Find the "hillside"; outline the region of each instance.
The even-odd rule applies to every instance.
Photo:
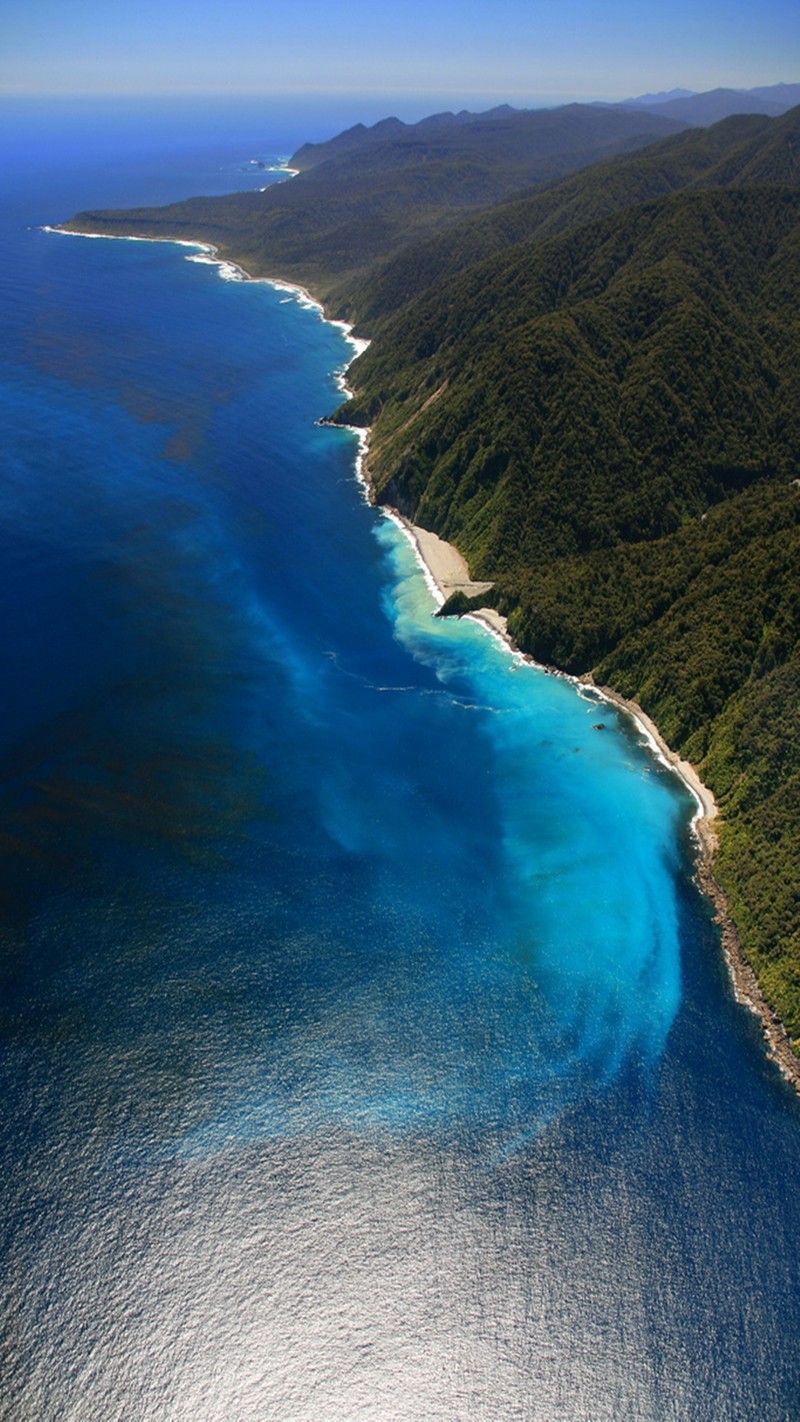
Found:
[[[747,94],[731,89],[719,88],[705,93],[671,99],[650,108],[650,112],[657,112],[693,125],[709,125],[735,114],[754,113],[776,117],[786,111],[786,106],[778,100],[764,96],[767,92]]]
[[[667,93],[643,95],[624,102],[630,105],[678,118],[693,126],[709,125],[736,114],[762,114],[774,117],[780,116],[800,102],[800,85],[779,83],[774,85],[758,87],[748,90],[721,88],[701,93],[678,89]]]
[[[448,112],[431,115],[414,124],[408,124],[395,117],[389,117],[369,126],[360,123],[326,141],[303,145],[290,158],[289,167],[302,172],[334,159],[357,152],[363,157],[367,150],[397,139],[405,148],[425,146],[429,151],[442,150],[442,146],[472,147],[476,129],[492,125],[497,133],[508,127],[507,120],[516,126],[522,114],[505,104],[479,115],[463,110],[456,114]],[[472,128],[474,132],[461,135],[456,132],[459,127]]]
[[[409,246],[349,286],[349,298],[339,312],[358,322],[360,328],[374,335],[384,317],[403,306],[423,290],[485,258],[524,241],[543,240],[638,203],[683,190],[722,186],[800,185],[800,108],[796,110],[776,122],[757,115],[732,117],[708,129],[690,129],[636,153],[603,161],[546,188],[497,205],[479,215],[457,224],[445,234]]]
[[[800,190],[759,188],[682,194],[642,205],[544,242],[521,243],[430,289],[383,326],[380,341],[351,369],[358,396],[345,409],[349,419],[374,424],[373,476],[379,493],[391,485],[394,499],[438,520],[445,537],[457,537],[472,559],[501,568],[519,551],[527,558],[579,552],[619,541],[662,536],[736,486],[768,471],[786,476],[793,467],[798,426],[789,332],[781,331],[781,319],[793,309],[785,274],[796,244]],[[548,518],[538,496],[553,483],[560,489],[557,518]],[[512,541],[498,510],[510,501],[518,512]],[[524,465],[524,499],[507,472]],[[666,462],[670,465],[668,489],[656,483]],[[486,478],[477,449],[498,476]],[[609,505],[618,485],[624,506]]]
[[[258,192],[188,200],[162,208],[82,212],[65,225],[70,230],[200,239],[215,244],[223,255],[241,263],[253,275],[283,275],[310,287],[331,306],[337,306],[357,278],[406,245],[444,230],[520,190],[557,179],[610,154],[635,149],[682,128],[676,121],[645,113],[573,105],[551,111],[493,111],[487,115],[449,115],[408,127],[394,120],[327,146],[319,162],[305,150],[307,170],[292,180]]]

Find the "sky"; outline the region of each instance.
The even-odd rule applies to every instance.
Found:
[[[434,95],[461,104],[476,100],[522,104],[623,98],[679,86],[700,91],[721,86],[743,88],[800,80],[800,6],[796,0],[670,0],[670,4],[651,5],[645,0],[406,0],[349,0],[341,6],[326,0],[285,0],[141,0],[7,0],[0,23],[0,94],[96,95],[269,94],[316,92],[403,96]]]

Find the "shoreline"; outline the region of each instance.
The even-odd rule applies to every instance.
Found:
[[[343,376],[352,361],[369,347],[371,341],[354,335],[351,323],[325,316],[323,302],[301,284],[282,277],[253,276],[234,259],[222,256],[215,245],[204,240],[127,234],[74,231],[63,226],[44,224],[38,230],[53,234],[94,240],[159,243],[191,249],[196,254],[185,259],[200,264],[218,266],[221,279],[266,284],[278,291],[285,291],[298,300],[299,304],[316,310],[326,324],[339,328],[347,341],[354,347],[354,354],[341,371],[333,372],[336,377]],[[343,382],[340,387],[348,395],[353,394]],[[356,429],[355,425],[340,427]]]
[[[695,802],[697,808],[689,826],[696,842],[695,876],[698,887],[711,904],[720,933],[720,943],[735,999],[758,1019],[765,1041],[767,1055],[775,1063],[785,1080],[800,1094],[800,1061],[794,1052],[784,1024],[766,1001],[754,970],[745,957],[726,894],[714,876],[713,863],[719,840],[712,826],[720,811],[713,793],[700,778],[694,766],[671,749],[656,724],[638,704],[609,687],[598,685],[590,674],[577,678],[536,662],[516,645],[507,629],[507,619],[493,609],[487,608],[465,614],[499,637],[514,656],[547,673],[561,676],[617,708],[631,721],[658,761],[676,775]],[[440,608],[455,588],[486,590],[491,584],[472,583],[466,561],[454,546],[414,524],[393,509],[386,512],[412,543],[429,587]]]
[[[368,339],[355,336],[351,323],[326,316],[323,302],[302,284],[282,277],[253,277],[241,264],[230,258],[220,256],[219,250],[215,245],[204,240],[124,234],[110,234],[76,231],[61,226],[44,224],[38,230],[54,234],[98,240],[162,243],[191,249],[196,255],[186,257],[187,261],[216,266],[222,280],[263,283],[278,291],[285,291],[303,307],[316,310],[324,323],[338,328],[346,340],[353,348],[353,354],[344,365],[332,373],[340,391],[346,399],[352,398],[353,392],[347,383],[346,375],[351,363],[367,349],[371,343]],[[323,421],[333,427],[349,430],[357,436],[356,476],[363,489],[368,502],[372,502],[369,483],[365,470],[370,430],[363,427]],[[286,170],[293,174],[298,170]]]
[[[767,1055],[775,1063],[785,1080],[800,1094],[800,1061],[795,1053],[787,1030],[764,996],[756,974],[744,953],[726,892],[714,876],[713,865],[719,839],[711,824],[720,812],[714,794],[701,780],[694,766],[681,758],[667,744],[657,726],[639,705],[610,688],[597,685],[589,675],[581,681],[591,687],[630,718],[651,744],[657,757],[676,774],[695,799],[698,807],[690,827],[695,836],[698,848],[695,865],[697,883],[714,910],[714,920],[720,929],[720,943],[736,1001],[745,1007],[758,1019],[765,1041]]]
[[[711,904],[720,932],[720,943],[735,999],[759,1020],[768,1056],[800,1096],[800,1060],[793,1050],[786,1027],[765,998],[755,972],[745,956],[726,894],[713,875],[713,863],[719,839],[712,826],[719,813],[715,795],[701,780],[693,764],[680,758],[668,745],[656,724],[638,704],[612,689],[596,684],[590,673],[578,678],[536,662],[518,647],[508,632],[507,618],[489,606],[465,614],[501,640],[513,656],[549,674],[561,676],[611,704],[626,715],[649,746],[654,757],[677,776],[698,807],[689,825],[697,846],[694,875],[701,891]],[[394,522],[410,541],[431,593],[440,608],[457,588],[472,596],[489,590],[494,584],[471,579],[467,562],[457,548],[433,533],[414,524],[395,509],[376,504],[367,465],[370,428],[337,423],[357,436],[356,477],[366,500]],[[220,256],[217,246],[202,240],[72,231],[64,227],[44,225],[40,231],[101,240],[160,242],[193,249],[197,255],[186,260],[218,266],[221,279],[264,283],[279,291],[285,291],[302,305],[316,310],[325,323],[338,327],[355,351],[350,360],[333,374],[345,399],[353,395],[345,377],[350,365],[371,343],[354,335],[352,324],[326,316],[323,303],[301,284],[281,277],[253,277],[236,261]]]

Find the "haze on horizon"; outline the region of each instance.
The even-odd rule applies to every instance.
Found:
[[[675,0],[671,6],[648,7],[632,0],[511,0],[492,6],[481,0],[436,0],[352,0],[344,10],[316,0],[298,0],[293,7],[236,0],[223,10],[208,0],[139,0],[137,6],[108,4],[108,0],[29,0],[8,9],[0,26],[0,95],[97,96],[211,96],[346,93],[375,101],[405,96],[416,111],[426,95],[453,101],[448,106],[510,102],[521,106],[591,99],[615,100],[678,86],[700,91],[720,87],[748,88],[795,80],[800,69],[800,28],[796,0],[763,0],[758,8],[741,0]]]

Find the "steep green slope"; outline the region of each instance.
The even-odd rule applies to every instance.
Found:
[[[371,332],[380,328],[380,321],[426,289],[473,264],[518,243],[535,239],[540,241],[634,205],[682,190],[722,186],[800,185],[800,108],[776,122],[757,115],[732,117],[708,129],[691,129],[634,154],[607,159],[534,193],[498,205],[455,226],[443,235],[409,246],[351,286],[344,313]]]
[[[796,251],[800,191],[759,189],[682,195],[643,206],[545,243],[517,246],[440,285],[384,326],[380,341],[351,369],[358,396],[345,410],[348,420],[375,424],[374,477],[377,489],[460,543],[481,571],[502,569],[519,559],[559,556],[669,533],[690,516],[762,474],[789,475],[795,455],[798,421],[796,378],[789,362],[791,296],[787,289]]]
[[[373,424],[371,470],[377,495],[459,545],[477,577],[497,578],[497,599],[518,642],[539,659],[596,678],[640,702],[719,796],[724,816],[717,870],[734,908],[746,952],[794,1038],[800,1039],[800,785],[797,760],[800,681],[800,190],[740,188],[681,194],[642,205],[543,243],[518,244],[431,289],[382,326],[380,338],[350,371],[357,393],[341,417]]]
[[[313,169],[351,174],[357,172],[371,176],[430,163],[470,162],[495,171],[495,177],[507,186],[501,172],[508,171],[514,187],[521,185],[513,175],[515,170],[529,174],[527,181],[539,182],[585,165],[606,153],[625,151],[686,127],[685,123],[641,110],[572,104],[550,109],[516,110],[504,106],[482,114],[436,114],[410,126],[392,118],[367,129],[359,126],[325,144],[303,146],[290,160],[290,166],[307,172]]]
[[[652,115],[574,105],[561,110],[505,113],[412,127],[396,137],[339,152],[288,182],[271,186],[266,191],[188,200],[161,208],[82,212],[65,224],[67,230],[205,240],[256,276],[280,276],[307,285],[332,308],[337,308],[355,280],[375,264],[420,238],[444,231],[470,213],[483,209],[516,191],[567,174],[607,154],[643,146],[676,128],[674,122]]]
[[[760,97],[753,91],[748,95],[734,89],[719,88],[707,92],[670,100],[657,106],[655,111],[664,113],[696,126],[714,124],[732,115],[744,113],[763,114],[776,117],[785,111],[785,106],[768,97]]]

